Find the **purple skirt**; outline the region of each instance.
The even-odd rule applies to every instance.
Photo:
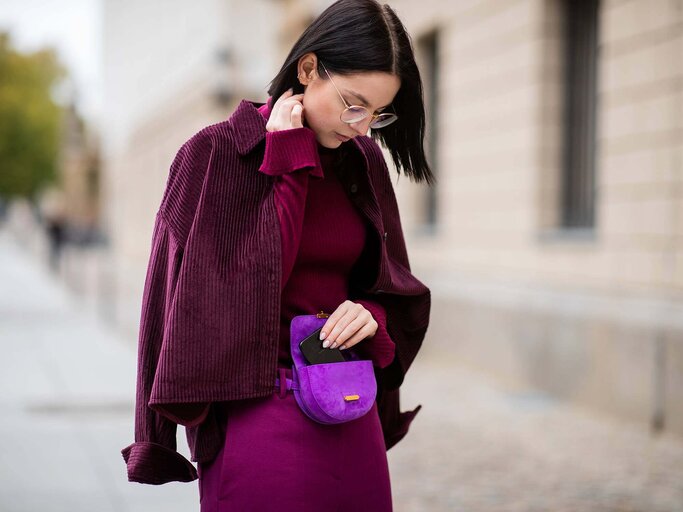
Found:
[[[345,423],[330,425],[319,424],[308,418],[300,409],[291,391],[281,393],[275,389],[270,397],[227,402],[224,444],[214,461],[198,464],[200,507],[201,512],[217,512],[249,510],[287,512],[318,512],[322,510],[338,512],[365,510],[380,512],[392,512],[390,479],[385,447],[376,404],[362,417]],[[286,369],[286,375],[291,378],[291,369]]]

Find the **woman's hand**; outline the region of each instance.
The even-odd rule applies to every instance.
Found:
[[[280,96],[273,105],[271,113],[266,125],[266,130],[270,132],[304,127],[303,126],[303,106],[302,102],[304,93],[293,95],[293,89],[291,88]]]
[[[331,314],[321,329],[321,339],[327,340],[322,344],[326,348],[335,348],[339,347],[342,350],[351,347],[366,338],[374,336],[378,328],[378,324],[375,320],[370,312],[361,304],[346,300]]]

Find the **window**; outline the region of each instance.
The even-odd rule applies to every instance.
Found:
[[[426,121],[425,136],[426,155],[434,175],[438,178],[438,130],[440,109],[438,91],[440,77],[439,60],[439,40],[438,31],[435,30],[419,38],[418,45],[420,68],[424,91]],[[437,185],[424,188],[423,210],[421,214],[423,226],[426,230],[433,232],[437,222]]]
[[[565,46],[564,54],[565,92],[564,97],[562,175],[562,211],[561,220],[563,228],[593,228],[595,219],[596,120],[599,0],[564,0],[563,5],[564,34]]]

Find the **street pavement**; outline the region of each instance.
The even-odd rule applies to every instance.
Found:
[[[501,388],[493,379],[457,363],[427,341],[402,386],[402,410],[423,406],[406,437],[388,452],[395,512],[450,511],[477,512],[582,512],[683,512],[683,439],[666,436],[656,436],[599,413],[573,407],[534,390]],[[169,512],[199,510],[197,482],[152,486],[128,482],[120,449],[133,441],[133,400],[135,388],[136,340],[125,339],[115,328],[103,322],[4,231],[0,230],[0,405],[0,512],[70,511]],[[179,451],[189,458],[183,427],[178,428]]]
[[[2,415],[0,421],[0,511],[5,512],[110,512],[190,511],[199,509],[197,481],[186,484],[175,482],[158,487],[128,482],[120,450],[133,441],[133,404],[135,388],[136,356],[135,343],[121,338],[112,327],[102,323],[45,268],[14,243],[8,233],[0,231],[0,369]],[[179,447],[189,454],[181,427],[178,437]]]

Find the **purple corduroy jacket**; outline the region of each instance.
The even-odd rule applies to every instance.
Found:
[[[301,160],[301,143],[310,145],[303,154],[317,154],[315,134],[309,127],[267,133],[265,119],[256,108],[264,104],[243,99],[228,120],[203,128],[182,145],[172,163],[154,227],[151,252],[143,295],[139,337],[134,442],[122,450],[130,481],[153,484],[197,479],[196,467],[176,450],[177,417],[167,413],[164,407],[212,404],[201,423],[184,425],[192,462],[209,462],[221,449],[220,402],[266,396],[274,392],[279,340],[282,261],[279,219],[274,198],[274,180],[278,174],[292,171],[292,162],[301,167],[320,164]],[[349,174],[347,193],[372,228],[370,240],[350,281],[351,299],[368,299],[380,304],[386,312],[386,328],[396,346],[394,360],[384,368],[374,367],[378,383],[377,403],[387,451],[404,437],[421,404],[411,411],[400,412],[399,388],[422,343],[428,326],[431,302],[430,290],[411,273],[397,203],[386,162],[378,145],[368,136],[359,136],[343,144],[343,163]]]

